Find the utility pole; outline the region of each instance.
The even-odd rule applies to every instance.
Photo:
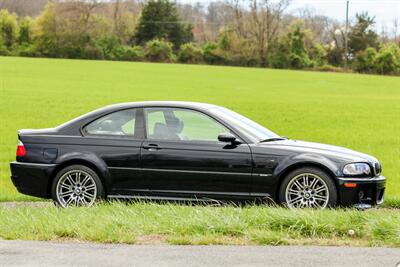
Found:
[[[349,15],[349,0],[346,0],[346,18],[345,35],[345,61],[344,68],[347,69],[348,61],[348,33]]]

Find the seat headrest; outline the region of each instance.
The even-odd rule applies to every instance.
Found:
[[[159,139],[167,139],[168,137],[169,131],[167,126],[163,123],[155,123],[154,128],[154,130],[153,137]]]

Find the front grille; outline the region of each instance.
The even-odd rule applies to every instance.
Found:
[[[379,176],[381,174],[382,170],[382,168],[379,162],[376,162],[374,165],[374,172],[375,176]]]

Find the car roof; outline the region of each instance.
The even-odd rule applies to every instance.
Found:
[[[198,102],[182,101],[142,101],[140,102],[131,102],[109,105],[103,108],[104,109],[114,110],[127,108],[144,107],[175,107],[190,108],[205,109],[214,108],[218,107],[218,106],[211,104]]]

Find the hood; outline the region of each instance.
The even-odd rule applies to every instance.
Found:
[[[313,153],[322,154],[328,157],[333,158],[343,159],[348,161],[357,162],[368,162],[373,164],[379,161],[376,158],[372,156],[346,148],[337,146],[318,143],[310,142],[295,140],[284,140],[280,141],[266,143],[262,143],[258,145],[262,147],[268,146],[272,146],[277,149],[281,149],[303,153]]]

